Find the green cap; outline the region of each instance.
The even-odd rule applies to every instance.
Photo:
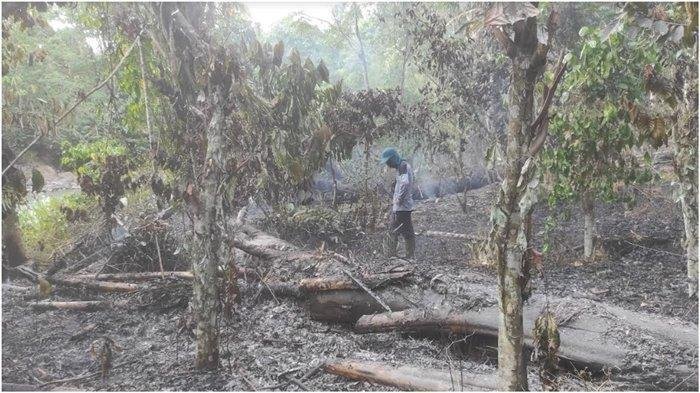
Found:
[[[393,159],[398,163],[400,161],[400,157],[398,153],[395,149],[390,147],[391,148],[386,148],[382,151],[380,161],[382,164],[386,164],[388,162]]]

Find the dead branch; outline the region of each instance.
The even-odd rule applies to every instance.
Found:
[[[23,292],[30,292],[34,290],[35,290],[35,288],[24,286],[20,286],[9,284],[2,284],[2,290],[16,291]]]
[[[44,387],[56,384],[60,384],[68,382],[75,382],[99,376],[103,373],[101,371],[90,373],[85,373],[79,376],[75,377],[57,380],[44,383],[38,386],[43,389]],[[112,367],[112,370],[127,365],[132,364],[137,362],[139,360],[130,360],[132,361],[127,361],[119,364]]]
[[[7,383],[3,382],[2,385],[2,391],[23,391],[27,392],[38,391],[40,386],[34,385],[25,384],[11,383]]]
[[[503,47],[506,53],[509,58],[513,58],[515,55],[515,45],[514,43],[503,30],[502,28],[497,26],[493,26],[492,29],[496,38]]]
[[[566,63],[563,62],[563,55],[559,61],[556,75],[551,87],[547,91],[547,95],[539,114],[534,123],[530,127],[531,130],[537,133],[529,150],[530,157],[537,154],[544,144],[548,133],[549,116],[548,115],[554,94],[562,77],[566,70]]]
[[[92,301],[91,301],[43,301],[30,303],[31,308],[36,311],[62,310],[81,311],[89,312],[94,311],[98,311],[125,306],[127,302]]]
[[[66,278],[78,280],[88,280],[111,281],[145,281],[157,279],[161,279],[165,277],[173,277],[188,280],[192,280],[194,277],[192,272],[188,271],[164,271],[162,277],[160,272],[147,272],[125,273],[116,273],[110,274],[106,273],[94,274],[80,274],[68,276]],[[246,273],[250,274],[249,269],[245,269]]]
[[[387,311],[390,312],[392,311],[390,307],[383,301],[363,283],[348,271],[343,269],[343,273],[349,277],[362,289],[368,294]]]
[[[433,231],[429,230],[422,233],[422,235],[430,237],[445,237],[449,238],[462,239],[474,241],[482,241],[487,239],[485,237],[481,237],[464,234],[438,231]]]
[[[80,339],[84,337],[98,328],[98,324],[93,323],[86,326],[76,333],[70,336],[69,340],[71,341],[75,341]]]
[[[47,272],[47,278],[55,274],[65,268],[65,273],[73,273],[78,271],[90,265],[99,258],[103,251],[108,249],[109,245],[100,248],[91,254],[85,257],[81,260],[71,265],[72,266],[65,267],[65,263],[62,264],[58,262],[50,268]]]
[[[79,287],[102,292],[134,292],[143,289],[142,287],[136,284],[118,282],[114,282],[90,280],[83,280],[72,278],[53,278],[49,281],[55,285],[61,285],[71,287]]]
[[[318,277],[302,279],[299,283],[300,290],[307,292],[318,292],[336,290],[356,289],[357,285],[357,279],[353,277],[348,278],[341,276],[330,276],[328,277]],[[367,275],[361,276],[361,280],[370,288],[374,289],[386,284],[398,281],[407,277],[413,273],[413,270],[405,270],[403,271]]]

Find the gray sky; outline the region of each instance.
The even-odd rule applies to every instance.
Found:
[[[246,7],[253,22],[258,24],[263,31],[268,32],[281,20],[288,15],[301,12],[313,18],[308,19],[310,23],[318,23],[321,28],[323,23],[313,20],[317,18],[328,20],[332,20],[332,8],[337,3],[325,2],[295,2],[289,1],[285,2],[275,1],[256,1],[252,2],[242,2]],[[72,24],[60,19],[54,19],[49,21],[52,28],[57,29],[68,27],[72,27]],[[87,40],[95,53],[100,53],[101,51],[98,38],[89,37]]]
[[[247,9],[253,22],[258,23],[264,31],[269,32],[273,26],[286,16],[297,12],[301,12],[314,18],[318,18],[326,20],[331,20],[332,16],[332,9],[335,3],[327,2],[243,2]],[[314,23],[313,18],[309,22]]]

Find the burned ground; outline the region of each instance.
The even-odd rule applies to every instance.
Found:
[[[396,333],[356,334],[351,326],[311,320],[305,301],[271,297],[264,288],[246,291],[232,318],[221,320],[221,366],[217,372],[198,372],[193,367],[194,339],[187,325],[188,310],[183,302],[168,301],[169,296],[150,298],[150,306],[128,310],[118,309],[88,313],[65,311],[34,312],[28,308],[23,293],[3,288],[3,383],[23,383],[46,389],[129,390],[301,390],[289,377],[311,390],[393,390],[366,382],[355,382],[320,371],[306,375],[325,360],[338,358],[368,360],[453,371],[457,382],[460,369],[473,373],[496,375],[495,343],[480,340],[458,336],[420,336]],[[598,204],[599,253],[595,262],[581,261],[577,249],[582,238],[578,208],[572,208],[571,218],[561,220],[548,235],[553,250],[544,257],[544,277],[534,277],[535,295],[584,302],[596,301],[631,312],[641,312],[698,327],[698,302],[685,296],[685,266],[680,243],[683,234],[680,213],[670,197],[670,186],[646,187],[639,204],[629,211],[621,204]],[[486,236],[490,205],[498,185],[492,185],[468,192],[469,212],[462,214],[455,196],[418,202],[413,223],[419,235],[414,279],[397,289],[406,293],[433,292],[437,303],[456,287],[496,286],[493,268],[479,263],[463,240],[421,236],[426,229]],[[608,333],[623,341],[630,333],[648,345],[635,344],[642,369],[631,375],[565,375],[560,388],[567,390],[675,389],[697,390],[697,344],[683,352],[664,351],[662,339],[621,325]],[[352,258],[363,272],[380,271],[390,262],[381,256],[381,232],[363,234],[337,247],[336,251]],[[122,349],[115,352],[112,370],[103,382],[99,376],[41,386],[46,382],[83,376],[99,369],[89,352],[92,342],[102,337],[109,337]],[[99,295],[59,289],[53,299],[133,299],[134,295]],[[456,295],[462,307],[478,310],[495,304],[495,297]],[[688,378],[640,378],[670,365],[679,366],[678,375]],[[542,206],[535,213],[536,228],[542,228],[548,209]],[[530,389],[541,389],[536,369],[529,368]],[[537,245],[542,246],[545,233],[536,234]],[[306,249],[318,248],[319,244],[297,244]],[[167,303],[168,307],[153,304],[153,298]],[[21,279],[12,285],[30,285]]]

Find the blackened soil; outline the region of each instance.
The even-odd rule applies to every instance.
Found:
[[[304,302],[270,297],[263,292],[246,292],[232,318],[221,320],[221,367],[215,372],[199,372],[193,368],[194,342],[191,330],[185,327],[190,314],[182,305],[166,309],[156,306],[140,309],[118,309],[89,313],[63,311],[33,312],[20,292],[2,289],[2,382],[30,384],[42,389],[117,390],[302,390],[281,375],[285,371],[298,380],[326,359],[351,358],[427,367],[445,370],[462,368],[470,372],[496,374],[492,348],[476,345],[449,345],[462,337],[419,338],[396,334],[357,335],[347,326],[317,322],[310,319]],[[540,248],[548,242],[551,249],[544,257],[544,277],[534,278],[535,291],[554,297],[573,296],[596,299],[632,310],[679,318],[698,325],[698,301],[685,296],[685,266],[681,244],[683,233],[679,207],[670,199],[670,186],[645,187],[636,207],[628,210],[624,205],[598,203],[597,208],[598,250],[595,262],[582,261],[578,248],[582,240],[581,217],[578,209],[566,206],[558,207],[556,212],[571,211],[570,218],[556,218],[554,228],[548,234],[543,230],[549,209],[542,207],[535,212],[536,242]],[[428,237],[420,234],[427,230],[463,233],[486,237],[489,212],[498,184],[468,192],[468,212],[462,212],[454,196],[420,201],[414,214],[414,226],[419,236],[415,265],[418,282],[428,282],[438,275],[458,277],[478,277],[482,282],[495,284],[494,268],[475,259],[469,243],[462,240]],[[336,251],[351,256],[362,265],[363,270],[371,271],[391,264],[381,254],[382,232],[376,231],[350,240]],[[93,341],[108,336],[122,348],[114,353],[113,367],[107,379],[93,377],[42,386],[45,382],[81,376],[99,369],[89,352]],[[311,390],[393,390],[384,386],[354,381],[319,372],[305,379],[302,385]],[[591,378],[569,375],[562,380],[562,390],[617,390],[630,388],[655,390],[655,386],[621,384],[600,376]],[[121,297],[60,291],[54,299],[117,299]],[[529,369],[530,389],[541,389],[535,369]],[[94,329],[80,337],[73,337],[84,328],[95,325]],[[21,280],[15,285],[31,285]]]

